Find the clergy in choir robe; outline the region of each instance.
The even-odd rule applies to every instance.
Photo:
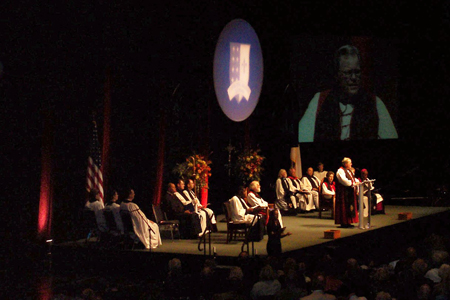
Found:
[[[276,205],[280,211],[283,215],[290,214],[290,213],[295,214],[295,210],[297,209],[297,201],[295,197],[291,191],[290,192],[289,182],[287,179],[287,171],[281,168],[278,174],[278,178],[276,181],[276,194],[277,198]]]
[[[298,205],[298,209],[303,212],[308,211],[310,211],[315,208],[311,193],[303,187],[303,184],[301,180],[297,177],[296,176],[296,172],[295,168],[291,168],[290,170],[289,168],[289,175],[288,180],[290,184],[290,188],[292,193],[294,194],[297,199]]]
[[[229,200],[231,213],[230,217],[233,222],[238,224],[243,223],[252,224],[252,222],[256,222],[255,214],[251,214],[254,210],[248,206],[246,202],[247,194],[247,190],[244,186],[238,187],[238,193]]]
[[[200,201],[196,195],[194,191],[195,185],[194,181],[191,179],[189,179],[187,184],[187,188],[183,192],[192,202],[197,211],[202,214],[203,217],[207,217],[211,222],[212,225],[217,229],[216,222],[215,214],[214,213],[210,208],[204,207],[201,205]],[[204,210],[204,213],[200,212]]]
[[[261,191],[260,183],[257,181],[252,181],[249,186],[249,190],[247,198],[247,201],[249,206],[254,209],[263,208],[267,208],[269,203],[265,201],[259,194]],[[283,227],[283,223],[281,214],[278,214],[278,216],[282,229]]]
[[[313,175],[317,177],[318,178],[320,183],[322,183],[325,178],[326,178],[328,171],[326,171],[324,170],[324,166],[322,162],[319,162],[317,168],[318,168],[317,171],[314,171]]]
[[[95,189],[91,189],[89,192],[89,198],[85,205],[85,208],[94,211],[98,228],[102,232],[106,232],[108,231],[108,227],[103,213],[104,205],[101,199],[99,190]]]
[[[351,224],[358,222],[357,202],[356,197],[356,193],[355,189],[359,183],[356,180],[350,169],[352,167],[352,163],[351,159],[346,157],[342,161],[342,167],[340,167],[336,173],[336,189],[335,212],[335,224],[340,224],[342,228],[350,228],[355,227]]]
[[[201,236],[206,230],[207,226],[207,216],[205,211],[201,210],[199,210],[197,206],[193,204],[195,203],[188,197],[188,195],[184,193],[185,184],[183,180],[181,179],[180,179],[177,184],[176,188],[177,188],[175,195],[179,201],[183,204],[185,210],[189,211],[193,214],[197,216],[197,217],[200,221],[201,228],[201,232],[197,235]]]
[[[135,196],[135,193],[133,189],[128,189],[127,192],[128,195],[126,200],[123,201],[120,206],[120,210],[129,212],[133,224],[134,232],[141,242],[142,242],[146,249],[155,248],[162,245],[158,224],[148,219],[145,215],[140,209],[139,206],[132,202]]]
[[[319,202],[318,204],[319,198],[319,193],[320,183],[319,179],[315,176],[313,174],[313,168],[309,167],[305,176],[302,177],[301,181],[303,189],[309,191],[311,195],[313,202],[314,209],[318,207],[319,207]]]
[[[168,218],[172,220],[180,220],[180,231],[181,237],[187,239],[193,237],[197,237],[201,230],[199,215],[195,213],[192,206],[189,207],[193,210],[186,209],[176,195],[177,191],[176,187],[174,183],[169,183],[167,192],[162,206],[164,210],[167,214]]]
[[[117,203],[119,196],[118,197],[118,192],[114,190],[111,199],[111,201],[106,203],[104,210],[107,211],[111,211],[114,217],[117,229],[119,230],[121,234],[124,234],[124,229],[122,221],[120,214],[120,205],[118,204]]]

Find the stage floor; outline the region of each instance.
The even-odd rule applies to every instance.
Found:
[[[292,235],[282,239],[282,245],[283,253],[288,254],[297,250],[337,241],[343,241],[347,238],[362,235],[402,223],[409,222],[425,217],[427,217],[450,210],[449,207],[398,206],[386,205],[385,210],[386,214],[379,214],[371,217],[371,224],[369,229],[359,229],[356,223],[354,228],[348,229],[339,228],[331,218],[331,211],[322,212],[322,219],[319,219],[317,212],[305,214],[299,214],[296,216],[283,216],[284,225]],[[243,242],[243,238],[238,236],[237,240],[226,243],[226,223],[220,221],[224,219],[223,214],[216,216],[218,223],[218,232],[211,234],[212,250],[216,251],[217,256],[226,257],[236,257],[240,253]],[[204,250],[200,251],[198,247],[198,240],[182,240],[175,238],[173,241],[165,235],[162,245],[156,249],[152,249],[153,253],[179,254],[196,255],[204,255]],[[266,255],[267,234],[263,240],[254,243],[254,253],[260,255]],[[324,238],[324,230],[339,229],[341,238],[334,240]],[[406,221],[398,219],[398,214],[402,212],[412,212],[412,220]],[[83,240],[75,242],[71,242],[60,244],[60,246],[68,246],[75,243],[79,245]],[[150,252],[147,250],[132,250],[138,252]],[[209,252],[208,244],[205,251]]]

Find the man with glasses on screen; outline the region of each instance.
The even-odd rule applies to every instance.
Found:
[[[299,142],[342,140],[385,139],[393,139],[398,138],[397,132],[389,113],[386,107],[381,99],[365,91],[361,86],[362,82],[361,77],[361,61],[359,50],[353,46],[347,45],[338,49],[335,55],[336,81],[336,87],[330,90],[318,93],[313,97],[305,113],[299,123]]]

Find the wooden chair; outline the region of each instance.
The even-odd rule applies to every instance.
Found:
[[[248,228],[252,225],[251,224],[243,223],[234,223],[231,218],[231,211],[230,202],[226,200],[223,204],[223,210],[226,218],[227,226],[227,243],[229,243],[233,238],[233,234],[236,241],[237,236],[238,232],[244,235],[244,239],[247,235]]]
[[[152,205],[152,208],[155,219],[155,222],[158,224],[160,231],[170,231],[172,242],[174,238],[174,232],[178,233],[179,240],[181,236],[179,231],[180,221],[178,220],[168,220],[166,215],[165,214],[161,209],[160,205]]]
[[[319,213],[319,217],[321,220],[322,216],[322,212],[325,210],[331,210],[331,218],[334,219],[335,207],[335,197],[334,195],[332,199],[324,199],[322,195],[320,195],[319,198],[319,210],[318,208]]]

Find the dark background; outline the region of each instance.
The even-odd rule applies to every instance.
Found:
[[[273,184],[280,168],[288,168],[290,147],[295,144],[300,107],[299,96],[289,89],[291,46],[294,37],[305,36],[305,41],[314,38],[362,36],[398,40],[398,105],[395,119],[400,139],[366,142],[345,142],[301,144],[303,169],[323,161],[327,170],[337,170],[343,156],[352,157],[355,168],[369,168],[369,175],[377,180],[377,187],[391,188],[392,193],[426,194],[448,181],[449,174],[448,143],[449,55],[448,50],[450,13],[448,1],[280,1],[271,1],[261,4],[257,1],[145,1],[141,3],[121,1],[64,1],[58,4],[32,1],[1,4],[0,61],[2,65],[0,91],[3,114],[0,125],[4,143],[1,154],[4,191],[3,233],[17,243],[25,243],[36,238],[41,165],[41,149],[44,121],[48,118],[53,126],[53,236],[56,242],[74,238],[78,211],[84,204],[87,157],[91,132],[91,113],[96,110],[101,138],[102,114],[106,71],[109,67],[112,80],[111,89],[112,113],[109,187],[121,188],[132,185],[136,192],[136,201],[147,214],[152,200],[156,171],[160,111],[168,113],[164,184],[175,179],[170,170],[193,152],[211,152],[212,168],[209,196],[214,207],[233,196],[225,167],[228,155],[225,148],[230,142],[239,150],[245,143],[245,132],[248,127],[251,147],[259,147],[266,158],[262,182],[263,196],[269,200],[274,199]],[[212,64],[216,42],[224,25],[236,18],[243,18],[252,25],[259,37],[264,59],[264,82],[258,106],[247,122],[235,123],[226,118],[216,101],[212,79]],[[170,96],[179,84],[175,97]]]

